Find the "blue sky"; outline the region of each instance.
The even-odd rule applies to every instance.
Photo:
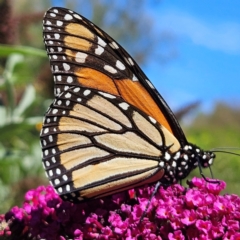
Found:
[[[146,70],[149,77],[171,106],[175,109],[195,100],[200,100],[202,109],[206,111],[211,110],[214,104],[218,101],[225,101],[240,108],[240,1],[236,0],[229,1],[225,0],[213,0],[209,1],[205,0],[186,0],[182,1],[176,0],[166,1],[163,0],[157,10],[156,8],[148,10],[157,22],[157,30],[162,31],[165,29],[170,30],[177,38],[177,45],[178,57],[162,67],[153,69],[152,65],[147,66]],[[160,82],[164,79],[164,85]]]
[[[146,13],[151,17],[154,24],[154,30],[160,33],[166,30],[171,32],[177,39],[176,47],[178,54],[176,58],[163,65],[150,61],[143,67],[146,74],[174,111],[175,110],[192,102],[199,100],[201,101],[201,109],[205,111],[210,111],[216,102],[223,101],[240,108],[240,0],[181,0],[170,0],[172,1],[163,0],[157,7],[152,4],[146,4]],[[60,6],[61,1],[52,1],[52,4]]]

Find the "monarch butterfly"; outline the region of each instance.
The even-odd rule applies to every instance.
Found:
[[[211,151],[206,152],[188,142],[179,124],[170,108],[137,64],[125,50],[106,33],[84,17],[68,9],[53,7],[46,12],[43,23],[43,36],[50,62],[55,84],[54,90],[55,98],[47,111],[40,136],[43,154],[43,165],[50,182],[63,199],[74,202],[98,198],[145,184],[159,182],[166,184],[172,184],[184,178],[196,167],[207,167],[211,165],[215,156]]]

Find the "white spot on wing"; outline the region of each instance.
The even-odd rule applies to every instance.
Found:
[[[64,174],[62,177],[64,181],[67,181],[68,179],[67,175]]]
[[[82,20],[82,19],[79,15],[75,14],[73,14],[74,17],[78,19]]]
[[[122,108],[122,109],[127,110],[129,106],[126,102],[123,102],[118,105]]]
[[[70,69],[70,65],[66,63],[63,63],[63,67],[65,71],[71,70]]]
[[[72,83],[73,82],[73,78],[70,76],[68,76],[67,79],[67,83]]]
[[[106,45],[106,41],[105,43],[99,36],[98,39],[98,44],[102,46],[103,47],[107,46]]]
[[[60,180],[59,179],[55,179],[54,182],[55,186],[56,185],[60,184]]]
[[[59,68],[56,64],[54,67],[54,71],[57,72],[59,71]]]
[[[116,62],[116,67],[121,70],[125,70],[126,67],[125,67],[123,63],[118,60]]]
[[[150,88],[155,89],[155,88],[152,84],[148,79],[145,79],[145,80],[150,87]]]
[[[114,41],[109,44],[113,49],[118,49],[119,47],[116,42],[115,43]]]
[[[49,135],[49,142],[53,142],[53,136],[51,135]]]
[[[81,52],[79,52],[77,53],[75,58],[76,62],[83,63],[85,62],[88,55],[88,54]]]
[[[133,66],[134,64],[133,60],[132,60],[129,56],[128,61],[130,64],[131,65]]]
[[[112,99],[117,98],[115,96],[108,93],[98,91],[100,92],[98,93],[108,98]]]
[[[167,160],[167,161],[171,159],[171,155],[170,154],[166,152],[164,156],[165,160]]]
[[[156,124],[157,121],[153,118],[150,116],[148,116],[148,117],[152,123]]]
[[[49,128],[45,128],[44,130],[44,134],[48,133],[49,132]]]
[[[58,26],[62,26],[63,24],[63,22],[58,20],[57,22],[56,20],[56,25]]]
[[[69,192],[70,190],[70,185],[66,185],[66,191]]]
[[[70,93],[66,93],[65,96],[65,98],[71,98],[71,94]]]
[[[55,39],[59,39],[60,38],[60,34],[56,33],[54,35]]]
[[[88,89],[83,92],[84,96],[86,96],[90,94],[92,92]]]
[[[109,65],[105,65],[104,68],[105,70],[113,74],[117,73],[117,70],[116,69]]]
[[[162,160],[160,163],[159,161],[159,166],[162,167],[164,167],[164,162]]]
[[[68,14],[67,13],[64,17],[64,19],[68,21],[73,19],[72,15]]]
[[[56,91],[56,95],[59,95],[61,93],[61,89],[59,88],[57,88]]]
[[[100,46],[98,46],[95,50],[95,54],[100,55],[104,52],[104,48]]]
[[[79,89],[81,88],[77,87],[73,89],[73,92],[79,92],[81,90]]]
[[[54,114],[56,114],[58,111],[58,109],[53,109],[52,112]]]
[[[138,81],[138,78],[133,74],[132,80],[134,81]]]

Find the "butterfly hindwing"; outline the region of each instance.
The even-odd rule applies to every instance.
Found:
[[[70,10],[61,8],[50,8],[47,12],[44,18],[44,39],[47,51],[49,56],[55,83],[55,96],[73,86],[83,86],[88,88],[92,88],[120,96],[127,102],[138,108],[154,118],[164,126],[180,140],[180,144],[186,140],[182,131],[172,112],[163,99],[136,63],[128,53],[106,33],[91,22],[78,14]]]
[[[155,182],[163,176],[166,163],[164,159],[166,150],[164,146],[168,146],[168,153],[175,152],[179,147],[178,142],[174,137],[169,141],[170,138],[166,138],[170,133],[154,119],[135,107],[127,103],[120,97],[93,89],[75,87],[71,87],[56,98],[47,112],[41,134],[41,141],[43,152],[43,164],[49,179],[53,186],[57,189],[58,193],[69,200],[80,201],[86,199],[100,197],[106,195],[146,183]]]
[[[215,156],[210,150],[206,152],[192,144],[188,143],[183,132],[170,108],[136,63],[124,49],[102,30],[85,18],[70,10],[56,7],[48,10],[45,14],[43,24],[44,28],[43,35],[50,62],[55,84],[55,99],[46,113],[41,133],[41,142],[43,154],[43,164],[48,178],[56,190],[63,199],[76,202],[105,196],[148,183],[160,182],[168,184],[172,184],[186,177],[197,166],[207,167],[211,165]]]

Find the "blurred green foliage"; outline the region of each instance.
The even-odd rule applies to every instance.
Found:
[[[4,42],[2,37],[0,41],[0,85],[0,203],[0,213],[6,212],[10,207],[21,204],[23,200],[23,196],[26,191],[39,185],[48,183],[44,175],[41,160],[41,150],[39,142],[39,133],[43,116],[53,98],[52,89],[53,83],[47,58],[47,53],[43,50],[42,37],[42,29],[41,25],[43,13],[42,9],[47,9],[47,1],[38,1],[34,0],[32,1],[18,1],[18,9],[14,9],[18,16],[18,24],[10,28]],[[222,146],[240,146],[240,110],[232,108],[226,105],[218,104],[214,112],[208,115],[200,114],[196,119],[191,126],[186,128],[186,134],[189,141],[195,143],[205,149]],[[240,158],[235,156],[229,155],[217,154],[217,158],[214,165],[213,170],[215,177],[219,178],[227,182],[229,192],[240,194],[238,187],[238,174],[240,166],[239,162]],[[125,39],[116,29],[115,25],[119,17],[131,23],[124,22],[124,33],[134,32],[134,38],[138,37],[142,28],[138,17],[143,14],[137,13],[134,20],[125,14],[131,14],[121,8],[110,26],[109,22],[107,28],[115,32],[117,39],[122,38],[122,42],[129,42],[129,33]],[[148,38],[151,42],[146,43],[146,35],[141,36],[145,39],[145,48],[137,38],[140,45],[130,42],[129,45],[134,45],[133,55],[136,60],[142,62],[153,54],[149,46],[154,50],[154,42],[159,42],[159,40],[148,34]],[[109,9],[109,7],[99,7],[100,1],[91,1],[87,3],[91,5],[94,11],[101,10],[98,14],[92,14],[96,17],[102,18]],[[27,9],[37,9],[39,12],[28,15],[28,22],[26,16],[22,16],[18,13]],[[15,23],[10,17],[10,14],[7,18],[0,14],[0,24],[2,23],[1,18],[7,19],[9,26]],[[13,38],[11,34],[11,28],[15,31],[19,30],[18,37]],[[117,14],[118,8],[117,4],[113,4],[114,10]],[[199,170],[197,169],[192,175],[199,175]],[[4,7],[11,8],[8,2]],[[102,19],[99,25],[105,24]],[[140,6],[136,10],[141,11]],[[168,40],[163,37],[164,42]],[[95,22],[100,22],[96,18]],[[205,176],[210,176],[207,172]],[[12,18],[16,17],[13,13]],[[32,6],[29,8],[29,2]],[[125,29],[134,27],[134,29]],[[23,45],[29,45],[25,48]],[[165,58],[169,59],[169,55]]]
[[[202,148],[206,150],[210,150],[219,147],[224,149],[221,150],[231,152],[240,153],[240,110],[239,106],[235,108],[223,103],[218,103],[215,107],[214,111],[209,114],[199,114],[191,124],[191,126],[188,126],[185,130],[186,135],[189,142],[195,143]],[[215,178],[223,180],[227,183],[227,187],[224,193],[234,193],[240,195],[240,190],[238,185],[240,168],[240,156],[236,156],[224,153],[215,152],[216,158],[213,165],[212,170]],[[198,168],[190,176],[200,176]],[[208,170],[204,170],[204,174],[209,177],[211,176]],[[230,148],[232,147],[236,147],[236,150]]]
[[[0,167],[0,190],[0,203],[1,201],[0,211],[9,207],[17,200],[9,197],[20,180],[30,176],[40,176],[42,172],[41,159],[41,154],[39,144],[39,125],[42,121],[42,118],[45,111],[46,107],[43,103],[44,99],[37,93],[32,80],[37,70],[41,65],[42,59],[46,59],[45,51],[37,49],[24,47],[12,47],[0,45],[0,57],[6,57],[5,66],[0,83],[0,89],[2,97],[4,100],[0,106]]]

